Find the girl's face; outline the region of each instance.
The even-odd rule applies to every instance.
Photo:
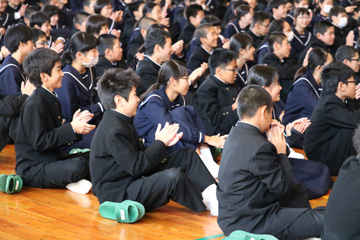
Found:
[[[176,80],[172,78],[170,82],[170,84],[173,84],[173,87],[176,93],[178,93],[180,95],[185,96],[187,93],[189,89],[189,78],[187,75]]]
[[[300,26],[302,28],[306,28],[309,24],[311,20],[309,15],[307,14],[301,14],[303,15],[299,15],[295,20],[295,22],[296,26]]]
[[[5,0],[0,0],[0,12],[5,12],[5,10],[7,6],[7,1]]]
[[[282,88],[277,78],[276,81],[272,83],[269,87],[262,87],[271,95],[272,99],[272,102],[276,102],[280,101],[280,92]]]
[[[56,15],[52,15],[50,18],[50,25],[52,26],[56,26],[59,20],[59,15],[55,14]]]
[[[244,49],[243,50],[243,59],[245,59],[247,61],[253,61],[254,59],[255,48],[251,45],[249,45]]]
[[[107,24],[105,24],[105,26],[104,24],[99,32],[99,36],[103,34],[105,34],[109,33],[109,28]]]
[[[112,4],[110,2],[109,4],[103,7],[100,12],[101,15],[107,18],[110,18],[113,10]]]
[[[161,9],[159,5],[157,5],[152,9],[151,13],[147,13],[147,16],[154,19],[154,21],[155,19],[157,23],[160,23],[161,21]]]
[[[303,0],[298,3],[295,1],[294,3],[296,8],[302,7],[309,8],[309,4],[308,0]]]

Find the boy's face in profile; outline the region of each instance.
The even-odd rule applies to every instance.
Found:
[[[136,88],[133,86],[129,94],[129,96],[127,102],[124,98],[122,110],[119,112],[121,112],[131,117],[134,117],[136,114],[137,108],[139,103],[139,99],[137,95],[136,94]]]
[[[103,25],[99,32],[99,36],[103,34],[108,34],[109,33],[109,29],[108,24],[104,24],[106,25]]]
[[[201,38],[203,39],[202,43],[203,45],[207,45],[213,48],[216,48],[217,46],[218,36],[214,27],[212,26],[208,28],[208,32],[207,33],[206,38]]]
[[[229,84],[233,84],[236,80],[236,77],[238,68],[236,60],[232,60],[226,67],[220,67],[221,71],[218,77],[223,81],[229,83]]]
[[[287,39],[283,39],[279,49],[278,51],[280,55],[284,58],[285,58],[289,57],[291,49],[291,46]]]
[[[36,42],[35,41],[34,45],[36,49],[39,48],[46,48],[48,47],[47,42],[47,41],[46,37],[42,35],[43,36],[40,36]]]
[[[334,44],[335,36],[335,31],[333,26],[332,26],[327,29],[327,30],[323,35],[319,34],[317,35],[319,35],[319,39],[325,43],[326,45],[331,46]]]
[[[204,11],[198,11],[196,16],[194,17],[192,17],[192,19],[191,23],[195,28],[199,26],[202,19],[203,19],[204,15]]]
[[[343,94],[346,99],[355,99],[356,91],[356,87],[357,85],[355,80],[352,75],[345,83],[344,85],[344,89]]]
[[[122,58],[123,51],[120,45],[120,42],[117,38],[114,42],[114,44],[111,50],[112,54],[112,60],[115,61],[120,61]]]
[[[46,73],[41,73],[44,75],[41,77],[43,84],[41,85],[47,89],[52,92],[56,89],[60,88],[62,85],[62,78],[64,74],[63,73],[61,69],[61,65],[60,61],[57,61],[51,71],[51,76]]]
[[[275,19],[286,18],[287,10],[286,6],[287,5],[283,4],[281,5],[277,8],[273,8],[273,14]]]

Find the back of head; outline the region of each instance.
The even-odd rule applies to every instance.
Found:
[[[115,109],[116,105],[114,100],[115,96],[119,95],[125,99],[128,100],[132,87],[137,87],[139,84],[139,78],[131,68],[124,70],[117,68],[112,68],[105,71],[103,75],[100,79],[97,84],[97,90],[100,100],[104,106],[106,110]]]
[[[18,24],[19,25],[14,25],[8,28],[5,35],[4,42],[5,47],[11,52],[9,53],[13,53],[17,51],[20,44],[20,43],[24,43],[25,45],[28,41],[32,41],[33,33],[32,35],[32,30],[28,27],[26,25]]]
[[[199,11],[203,11],[203,9],[200,5],[196,4],[192,4],[188,6],[187,6],[184,11],[185,16],[188,21],[189,21],[190,17],[194,17],[194,19],[197,15]]]
[[[147,55],[151,56],[154,52],[155,45],[160,45],[158,46],[164,47],[167,38],[171,38],[171,37],[170,33],[162,29],[158,28],[154,28],[153,30],[147,32],[147,34],[145,38],[145,46]]]
[[[239,52],[240,49],[245,49],[249,46],[252,46],[253,44],[253,40],[251,36],[249,34],[245,33],[239,33],[235,34],[231,37],[230,42],[229,49],[235,52]]]
[[[147,13],[151,13],[154,7],[159,5],[153,2],[149,2],[149,1],[145,3],[143,7],[143,17],[147,17],[146,16]]]
[[[194,35],[195,38],[197,43],[200,44],[201,44],[201,38],[206,38],[208,33],[213,26],[214,25],[208,24],[202,24],[195,30]]]
[[[37,9],[36,8],[32,6],[28,6],[25,11],[24,16],[25,19],[30,19],[31,15],[39,10]]]
[[[265,20],[270,19],[269,15],[266,13],[262,11],[255,11],[252,20],[251,27],[254,27],[256,23],[257,24],[260,24],[264,22]]]
[[[80,25],[84,23],[84,21],[85,23],[87,19],[89,15],[89,14],[85,12],[79,12],[75,14],[73,18],[73,25],[75,26],[76,24],[80,24]]]
[[[251,85],[258,85],[262,87],[268,87],[270,86],[278,80],[279,76],[277,71],[274,67],[265,65],[254,65],[249,71],[248,80],[248,84]]]
[[[350,61],[355,55],[357,51],[356,50],[355,48],[350,46],[344,45],[340,47],[336,50],[335,58],[337,62],[343,62],[345,59]]]
[[[274,20],[270,23],[268,31],[268,35],[269,34],[273,32],[283,32],[285,20],[281,19],[277,19],[279,20]]]
[[[287,39],[286,35],[284,33],[280,32],[274,32],[270,34],[267,39],[268,45],[270,52],[274,52],[274,44],[276,43],[281,45],[284,39]]]
[[[143,17],[139,20],[138,25],[138,26],[140,29],[147,30],[148,30],[148,28],[153,24],[157,22],[152,18],[147,17]]]
[[[307,70],[313,73],[315,68],[318,66],[322,66],[325,64],[330,53],[320,48],[314,48],[310,53],[308,59],[308,63]]]
[[[97,47],[99,54],[99,55],[104,56],[105,56],[105,53],[106,49],[110,49],[112,50],[114,45],[117,38],[117,37],[111,34],[101,34],[98,39],[99,45]]]
[[[321,73],[321,81],[324,93],[325,92],[336,94],[338,85],[341,82],[345,82],[355,74],[353,70],[349,67],[343,63],[335,62],[333,62],[324,67]]]
[[[91,34],[86,32],[78,32],[73,35],[69,41],[69,44],[68,48],[63,54],[61,58],[62,67],[63,67],[68,64],[71,64],[74,59],[76,58],[76,53],[80,52],[84,53],[95,48],[98,44],[98,40]]]
[[[268,3],[267,8],[270,13],[272,13],[272,9],[275,8],[277,9],[280,5],[286,5],[286,1],[284,0],[270,0]]]
[[[43,12],[35,12],[30,16],[29,23],[30,23],[30,27],[34,27],[36,24],[39,27],[41,27],[44,23],[49,22],[49,17]]]
[[[209,59],[209,64],[210,72],[213,74],[215,74],[216,70],[216,68],[224,68],[229,65],[232,61],[236,60],[238,56],[237,53],[234,52],[230,50],[221,48],[216,48],[218,49],[215,49]]]
[[[221,21],[218,17],[211,15],[205,15],[201,21],[200,24],[209,24],[213,26],[221,26]]]
[[[100,13],[102,9],[103,8],[109,5],[110,3],[111,5],[111,0],[96,0],[95,3],[94,7],[94,11],[96,14],[100,14]]]
[[[59,8],[53,5],[44,5],[41,10],[41,12],[45,13],[49,18],[50,18],[55,15],[59,15]]]
[[[46,39],[46,35],[42,30],[35,28],[30,29],[32,30],[33,36],[32,40],[35,46],[35,42],[41,37],[44,36]]]
[[[319,34],[324,35],[325,31],[326,33],[328,29],[329,28],[333,26],[330,22],[323,20],[316,22],[313,29],[313,36],[317,37],[316,36],[318,32]]]
[[[129,9],[133,17],[134,17],[134,12],[138,11],[140,6],[143,4],[144,4],[144,2],[140,0],[136,0],[138,1],[134,1],[130,4],[128,4]]]
[[[268,111],[270,112],[272,108],[273,105],[271,97],[269,93],[264,89],[260,86],[254,85],[249,85],[245,87],[240,91],[237,101],[237,110],[238,116],[240,120],[246,119],[253,118],[256,114],[259,108],[263,106],[267,106]]]
[[[108,25],[108,21],[107,18],[99,14],[95,14],[93,15],[89,15],[89,16],[86,21],[86,32],[91,33],[89,34],[94,34],[98,35],[103,26],[104,26]]]
[[[34,86],[38,87],[42,85],[41,77],[41,73],[45,73],[51,76],[51,73],[53,68],[57,62],[60,62],[60,58],[58,54],[54,51],[46,48],[39,48],[34,50],[29,54],[27,56],[24,60],[22,64],[25,72],[25,74],[29,80]]]
[[[250,12],[251,8],[249,5],[240,5],[236,8],[235,12],[236,10],[236,17],[240,19],[240,18],[244,16]]]
[[[345,13],[346,15],[346,12],[344,8],[345,7],[339,6],[333,6],[330,11],[329,13],[329,17],[332,22],[332,18],[333,16],[336,17],[341,13]]]

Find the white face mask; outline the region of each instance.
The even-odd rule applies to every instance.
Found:
[[[347,24],[348,23],[348,19],[346,17],[342,17],[341,19],[340,17],[340,22],[338,24],[339,29],[340,28],[344,28]]]
[[[324,8],[321,10],[325,13],[328,14],[333,6],[334,5],[324,5]]]
[[[293,31],[289,32],[289,33],[287,37],[287,39],[290,43],[293,39],[294,37],[294,32]]]
[[[82,61],[82,63],[86,68],[90,68],[96,65],[98,62],[99,57],[98,56],[91,58],[87,56],[90,60],[90,62],[86,63]]]

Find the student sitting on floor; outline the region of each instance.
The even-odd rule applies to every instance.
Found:
[[[106,69],[117,67],[117,63],[121,60],[123,55],[123,51],[120,45],[120,43],[119,39],[115,36],[111,34],[103,34],[98,38],[99,44],[97,47],[99,54],[99,59],[98,63],[94,66],[96,74],[97,77],[101,77]]]
[[[22,63],[25,57],[33,50],[32,33],[31,29],[24,25],[16,25],[8,29],[5,36],[5,47],[9,50],[11,54],[7,56],[1,66],[0,71],[0,94],[7,96],[10,95],[17,95],[20,91],[21,82],[23,82],[26,80],[23,72]]]
[[[310,119],[312,113],[320,96],[321,90],[321,80],[320,76],[323,68],[325,66],[333,61],[332,55],[328,52],[320,48],[316,48],[311,51],[309,55],[308,66],[305,68],[301,68],[296,74],[295,78],[296,80],[291,87],[288,94],[283,121],[285,125],[300,118],[306,117]]]
[[[185,106],[186,102],[184,97],[187,93],[191,84],[206,71],[205,66],[196,70],[188,77],[186,66],[178,61],[169,60],[164,63],[160,69],[157,83],[150,87],[148,91],[143,94],[134,122],[137,131],[144,141],[144,145],[148,146],[155,141],[155,134],[158,124],[164,125],[167,122],[171,124],[178,123],[183,136],[179,142],[167,150],[168,155],[182,148],[187,147],[192,148],[198,152],[205,165],[213,176],[217,179],[219,166],[215,162],[211,154],[208,144],[217,147],[222,147],[226,137],[220,137],[219,135],[209,136],[205,134],[205,128],[200,115],[192,106]]]
[[[355,154],[355,150],[351,141],[352,136],[360,120],[360,110],[352,111],[348,110],[348,105],[346,99],[359,99],[360,95],[354,76],[354,71],[349,67],[343,63],[332,63],[323,68],[321,75],[321,80],[323,89],[318,102],[311,116],[311,124],[305,133],[304,148],[306,155],[311,159],[324,163],[329,166],[332,175],[337,175],[342,164],[347,157]]]
[[[16,161],[16,173],[22,177],[25,186],[41,188],[62,188],[66,186],[72,188],[68,184],[73,183],[77,183],[81,186],[84,181],[91,186],[91,183],[85,180],[89,176],[88,153],[73,155],[60,155],[59,151],[61,146],[71,144],[82,136],[78,134],[86,134],[93,130],[96,126],[86,123],[94,116],[87,111],[80,112],[80,110],[76,111],[71,122],[64,124],[61,113],[61,105],[54,90],[61,87],[61,81],[63,74],[61,70],[60,58],[56,52],[45,48],[41,48],[33,51],[24,61],[24,66],[25,72],[31,83],[33,83],[37,88],[24,104],[20,116],[17,136],[15,141]],[[87,189],[82,189],[84,194],[90,189],[88,185]]]
[[[345,160],[340,170],[329,197],[324,216],[324,230],[320,239],[327,240],[349,240],[358,239],[360,234],[359,220],[359,195],[354,193],[358,191],[360,184],[360,180],[359,176],[360,172],[360,128],[358,127],[353,136],[353,144],[356,150],[357,155],[351,156]]]
[[[179,128],[178,124],[166,124],[162,130],[159,124],[155,133],[155,142],[145,149],[142,141],[133,125],[133,118],[136,113],[139,100],[136,94],[136,87],[138,83],[138,78],[132,70],[108,69],[98,83],[98,90],[100,98],[107,110],[98,128],[91,147],[90,164],[91,177],[93,184],[93,192],[97,197],[100,203],[107,201],[119,202],[128,199],[142,203],[147,212],[168,203],[170,199],[194,211],[199,212],[209,209],[213,215],[217,215],[218,206],[216,196],[216,182],[194,150],[188,148],[184,148],[166,157],[166,147],[174,145],[181,138],[182,133],[177,134]]]
[[[217,195],[219,202],[219,212],[218,223],[223,232],[227,235],[236,230],[242,230],[255,233],[275,235],[279,240],[292,239],[302,239],[321,235],[323,227],[323,210],[312,210],[308,200],[307,191],[299,184],[294,182],[291,166],[286,154],[286,143],[283,133],[283,127],[272,125],[272,100],[270,94],[260,86],[249,85],[241,91],[237,100],[239,121],[231,130],[225,144],[220,165],[219,180]]]
[[[224,49],[215,49],[209,61],[211,74],[197,90],[195,94],[194,105],[200,113],[204,122],[206,129],[206,135],[215,135],[219,133],[222,135],[228,134],[231,128],[236,122],[238,118],[236,113],[237,105],[236,98],[240,90],[238,83],[236,80],[236,73],[238,72],[236,60],[237,60],[237,54],[230,50]]]

